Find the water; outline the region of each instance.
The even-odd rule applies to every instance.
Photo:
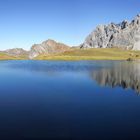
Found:
[[[73,62],[57,61],[1,61],[0,64],[0,139],[3,140],[7,139],[10,140],[35,140],[90,140],[126,140],[130,139],[136,140],[140,140],[140,99],[139,95],[140,91],[140,63],[136,62],[114,61],[78,61]]]

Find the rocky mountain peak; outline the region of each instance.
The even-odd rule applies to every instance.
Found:
[[[97,28],[87,37],[85,41],[82,45],[81,48],[109,48],[114,47],[123,48],[127,49],[140,50],[140,14],[139,14],[130,22],[129,22],[126,20],[123,21],[119,24],[112,23],[108,25],[101,25],[97,26]]]
[[[56,41],[49,39],[45,41],[40,44],[34,44],[31,49],[29,54],[29,58],[31,59],[38,56],[39,55],[43,54],[46,55],[61,53],[68,50],[70,47],[64,44],[56,42]]]
[[[46,43],[51,45],[52,44],[57,43],[57,42],[51,39],[49,39],[43,42],[45,43],[46,41]]]

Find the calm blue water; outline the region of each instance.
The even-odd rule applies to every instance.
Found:
[[[54,61],[0,61],[0,140],[44,140],[122,140],[140,140],[140,95],[139,97],[140,89],[140,63],[136,62],[110,61],[80,61],[76,62]]]

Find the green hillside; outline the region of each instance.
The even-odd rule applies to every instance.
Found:
[[[35,58],[35,59],[44,60],[125,60],[130,59],[135,60],[140,59],[140,51],[136,51],[126,50],[114,48],[100,49],[101,48],[95,49],[96,48],[92,49],[78,49],[74,48],[69,51],[65,52],[61,54],[53,55],[41,55]]]

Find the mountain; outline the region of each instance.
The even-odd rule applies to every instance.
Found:
[[[60,43],[50,39],[45,41],[40,44],[35,44],[31,47],[30,51],[27,51],[21,48],[10,49],[5,51],[1,51],[2,55],[3,53],[9,56],[17,57],[28,59],[26,58],[32,59],[36,58],[37,60],[40,56],[41,59],[53,59],[56,55],[56,59],[69,59],[67,60],[73,59],[71,60],[78,59],[88,59],[103,60],[101,59],[110,60],[133,60],[140,59],[140,51],[131,51],[134,50],[140,50],[140,15],[138,15],[130,22],[129,22],[125,20],[122,22],[118,24],[113,23],[106,25],[100,25],[90,34],[88,36],[85,40],[83,44],[76,46],[71,47],[62,43]],[[82,48],[97,48],[96,50],[90,49],[79,49]],[[103,49],[97,49],[99,48],[109,48],[105,50]],[[53,58],[52,57],[53,54]]]
[[[100,25],[87,37],[85,41],[81,46],[81,48],[110,48],[114,47],[126,49],[140,50],[140,15],[138,15],[130,22],[126,21],[126,20],[120,23],[121,24],[116,24],[112,23],[108,25]]]
[[[21,48],[13,48],[15,49],[10,49],[3,51],[2,52],[10,56],[18,57],[22,56],[26,56],[26,58],[29,54],[29,52]]]
[[[32,46],[30,51],[29,54],[29,58],[31,59],[36,57],[40,55],[48,55],[61,53],[66,51],[70,49],[70,47],[64,44],[56,42],[57,41],[52,40],[48,39],[50,40],[44,41],[44,42],[40,44],[36,44]]]

